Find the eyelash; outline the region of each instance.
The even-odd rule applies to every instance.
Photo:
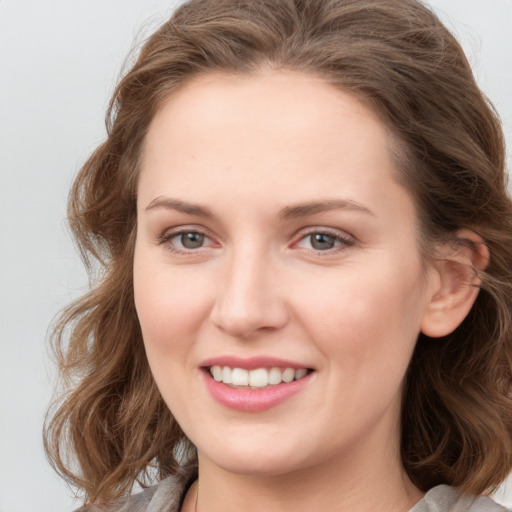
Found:
[[[197,252],[197,249],[178,248],[174,246],[170,243],[172,239],[188,234],[196,234],[201,236],[208,240],[212,240],[205,232],[199,229],[189,228],[181,228],[179,229],[165,232],[162,236],[158,238],[158,245],[165,245],[166,249],[176,254],[183,254],[185,255]],[[204,246],[197,248],[200,249],[204,248]]]
[[[340,233],[339,231],[326,228],[322,228],[308,228],[308,230],[300,233],[297,240],[293,245],[297,245],[301,242],[316,235],[322,235],[331,238],[335,243],[339,243],[339,245],[326,250],[320,250],[312,248],[303,248],[303,250],[322,256],[326,256],[343,251],[355,244],[355,240],[350,236]]]
[[[312,248],[298,248],[308,252],[323,256],[331,255],[334,253],[345,250],[355,244],[354,238],[344,235],[337,231],[326,228],[308,228],[308,231],[303,231],[296,236],[296,241],[293,242],[292,246],[296,246],[301,242],[316,235],[322,235],[330,238],[336,243],[340,244],[326,250],[320,250]],[[171,251],[172,253],[185,255],[195,253],[206,247],[203,245],[194,249],[182,248],[178,248],[169,242],[173,239],[188,234],[195,234],[200,236],[207,240],[212,240],[203,230],[191,228],[180,228],[180,229],[165,232],[158,240],[158,245],[166,245],[167,250]]]

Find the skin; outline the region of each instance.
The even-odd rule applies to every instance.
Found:
[[[291,72],[264,71],[248,77],[217,74],[200,77],[170,97],[155,115],[146,140],[138,191],[138,226],[134,265],[135,300],[150,367],[165,401],[182,428],[198,449],[200,478],[185,502],[183,510],[195,510],[202,511],[303,510],[407,511],[423,494],[410,482],[399,460],[400,404],[404,377],[419,331],[432,329],[441,335],[448,329],[443,314],[447,294],[458,287],[440,269],[424,264],[418,249],[417,214],[411,194],[396,181],[388,131],[375,114],[351,95],[334,88],[317,77]],[[304,389],[279,405],[258,413],[239,412],[217,403],[206,389],[201,362],[222,355],[249,357],[262,355],[289,359],[315,371]],[[297,215],[285,215],[291,208],[321,201],[344,201],[321,211],[293,210]],[[205,234],[202,246],[185,249],[181,232]],[[315,233],[331,235],[332,248],[313,246]],[[450,319],[456,325],[470,305]],[[209,212],[193,210],[189,205],[198,205]],[[464,298],[473,302],[476,291]]]

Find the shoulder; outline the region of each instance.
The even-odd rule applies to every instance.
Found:
[[[454,488],[446,485],[440,485],[433,488],[426,494],[424,498],[413,507],[409,512],[511,512],[507,509],[487,497],[479,497],[462,494]]]
[[[186,486],[183,480],[171,477],[169,477],[159,482],[157,485],[148,488],[141,492],[108,504],[100,505],[87,505],[76,510],[75,512],[179,512],[180,505],[184,494],[186,490]]]

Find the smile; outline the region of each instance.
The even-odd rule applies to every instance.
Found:
[[[258,358],[241,361],[232,360],[230,365],[226,359],[237,359],[235,358],[221,358],[225,360],[202,366],[203,379],[207,389],[214,400],[223,406],[236,411],[254,413],[261,412],[275,407],[286,402],[293,396],[309,387],[315,379],[316,371],[309,368],[297,366],[293,368],[284,362],[267,358]]]
[[[284,383],[289,383],[301,379],[307,375],[310,370],[303,368],[296,369],[292,368],[281,368],[277,367],[267,368],[257,368],[249,370],[243,368],[214,365],[209,368],[209,372],[216,382],[220,382],[231,387],[255,388],[259,389]]]

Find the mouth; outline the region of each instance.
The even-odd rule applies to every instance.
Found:
[[[227,366],[213,365],[204,368],[211,377],[217,382],[233,388],[255,390],[269,388],[301,380],[314,370],[307,368],[275,367],[262,367],[249,370],[244,368]]]

